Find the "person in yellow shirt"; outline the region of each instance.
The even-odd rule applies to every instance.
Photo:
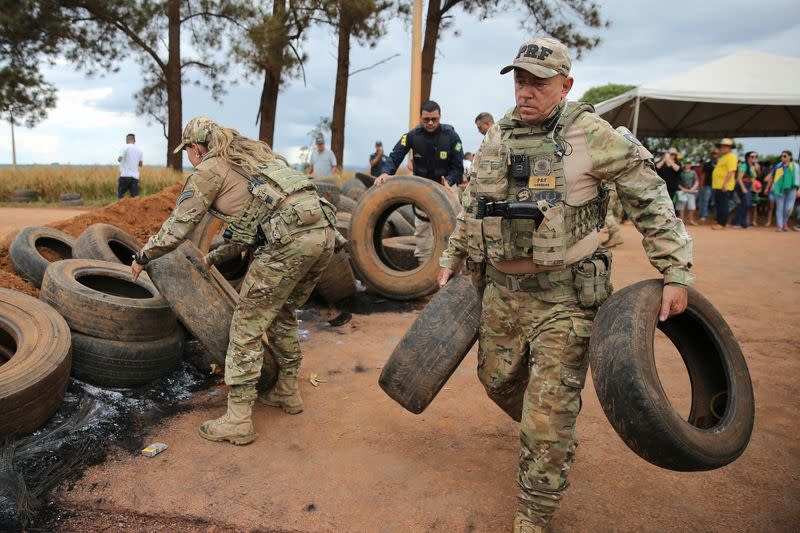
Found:
[[[731,193],[734,189],[736,172],[738,167],[738,158],[735,152],[733,152],[734,143],[732,139],[728,138],[724,138],[717,144],[722,155],[718,161],[712,173],[712,186],[716,211],[716,215],[717,223],[712,225],[712,229],[718,230],[724,229],[727,223],[729,198]]]

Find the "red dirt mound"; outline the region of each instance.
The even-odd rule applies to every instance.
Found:
[[[181,184],[177,184],[157,194],[145,197],[126,198],[109,205],[69,219],[48,225],[78,237],[90,225],[98,223],[107,223],[118,227],[143,242],[158,231],[162,223],[170,214],[181,189]],[[0,287],[12,289],[38,298],[39,290],[35,286],[18,275],[15,271],[8,255],[8,243],[5,238],[0,245]]]

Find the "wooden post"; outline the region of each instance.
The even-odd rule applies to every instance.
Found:
[[[419,109],[421,102],[421,54],[422,20],[422,0],[414,0],[413,6],[412,23],[412,40],[410,102],[409,117],[409,129],[412,129],[418,125],[419,121]]]
[[[12,154],[12,158],[13,168],[17,169],[16,168],[17,164],[16,157],[15,138],[14,125],[13,112],[10,115],[11,132]]]
[[[640,103],[640,98],[637,94],[635,101],[632,132],[634,137],[637,137],[638,123],[639,119]]]

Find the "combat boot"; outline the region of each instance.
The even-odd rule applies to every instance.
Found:
[[[252,411],[253,401],[235,401],[229,397],[228,402],[227,412],[219,418],[201,423],[199,429],[200,436],[211,441],[228,441],[236,445],[244,445],[253,441],[258,436],[254,431],[251,415]]]
[[[526,515],[518,511],[516,512],[514,520],[513,533],[546,533],[546,526],[541,525],[534,522]]]
[[[259,402],[268,406],[279,407],[288,414],[292,415],[301,413],[304,409],[303,402],[299,392],[298,384],[297,369],[280,369],[277,381],[273,388],[267,393],[261,393],[258,398]]]
[[[624,241],[622,237],[619,232],[617,232],[610,236],[608,240],[601,244],[607,248],[611,248],[623,244]]]

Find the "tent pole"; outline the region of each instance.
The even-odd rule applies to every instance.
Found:
[[[640,104],[640,97],[637,95],[635,102],[633,121],[633,125],[632,132],[634,137],[638,136],[637,135]]]

